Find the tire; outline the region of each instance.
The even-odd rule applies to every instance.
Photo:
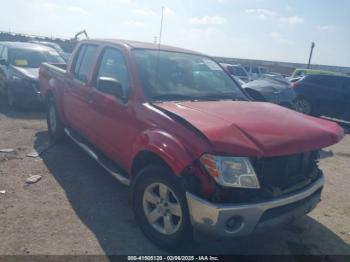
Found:
[[[57,141],[61,140],[64,136],[64,127],[60,119],[55,102],[53,98],[52,97],[48,99],[47,104],[47,124],[49,133],[52,140],[56,142]]]
[[[313,110],[311,102],[307,99],[303,97],[299,97],[295,99],[294,104],[295,110],[301,113],[307,114],[308,115],[312,115],[314,110]]]
[[[163,249],[171,251],[177,249],[183,244],[185,239],[187,244],[193,238],[193,230],[190,221],[186,199],[184,191],[174,175],[169,169],[161,166],[150,165],[139,172],[134,182],[133,189],[133,208],[136,220],[145,236],[155,244]],[[151,223],[152,219],[155,222]]]

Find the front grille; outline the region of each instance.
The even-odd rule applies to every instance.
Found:
[[[217,191],[211,200],[215,202],[228,203],[238,203],[242,204],[270,200],[301,190],[319,178],[322,172],[318,169],[317,165],[318,151],[312,151],[299,154],[284,156],[257,158],[252,158],[250,159],[257,175],[260,185],[260,189],[236,188],[224,188],[217,185]]]
[[[317,161],[316,161],[318,152],[314,151],[311,151],[298,154],[283,156],[272,157],[256,159],[252,161],[260,183],[262,187],[265,187],[273,191],[276,191],[276,195],[293,187],[299,184],[301,185],[311,179],[314,175],[315,170],[317,166]]]

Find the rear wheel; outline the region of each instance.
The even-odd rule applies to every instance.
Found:
[[[313,112],[311,103],[305,98],[303,97],[298,97],[294,102],[295,110],[302,113],[309,115],[311,115]]]
[[[57,141],[61,139],[64,135],[64,127],[62,123],[58,114],[56,106],[53,98],[49,98],[48,100],[47,107],[47,124],[49,133],[51,137],[54,141]]]
[[[179,247],[186,238],[186,243],[191,239],[193,234],[188,211],[185,194],[183,190],[174,176],[168,169],[160,166],[149,166],[140,171],[136,179],[133,192],[133,207],[136,219],[141,229],[147,238],[157,245],[167,250],[173,250]]]

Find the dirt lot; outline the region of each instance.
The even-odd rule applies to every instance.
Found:
[[[0,153],[0,190],[6,190],[5,194],[0,194],[0,255],[11,254],[74,254],[160,254],[164,253],[144,238],[136,224],[131,209],[128,188],[121,185],[73,143],[69,141],[55,145],[38,157],[34,158],[25,156],[35,148],[39,149],[49,142],[43,112],[12,112],[5,106],[4,102],[0,102],[0,149],[9,148],[16,149],[11,153]],[[350,254],[350,175],[350,135],[347,135],[340,144],[326,149],[322,152],[321,166],[325,173],[327,179],[322,202],[310,215],[297,221],[291,226],[266,234],[228,240],[219,240],[201,239],[179,253],[254,254]],[[42,179],[35,184],[27,185],[25,179],[31,175],[41,175]]]

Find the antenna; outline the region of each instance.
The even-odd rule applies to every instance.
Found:
[[[162,6],[161,17],[160,27],[159,38],[158,46],[160,50],[161,39],[162,35],[163,23],[163,16],[164,6]]]
[[[160,52],[161,38],[162,34],[163,20],[163,16],[164,6],[162,6],[161,17],[160,27],[158,43],[158,48],[156,64],[156,76],[158,84],[159,85],[160,83],[159,72],[159,68]]]

